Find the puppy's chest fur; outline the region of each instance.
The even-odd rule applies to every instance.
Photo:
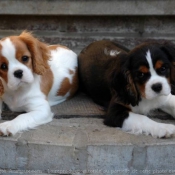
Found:
[[[138,105],[133,107],[131,104],[130,107],[131,108],[133,112],[138,113],[145,115],[148,115],[151,110],[160,108],[160,107],[164,105],[164,103],[167,103],[163,100],[165,100],[165,97],[163,96],[159,96],[161,97],[157,97],[151,100],[143,99],[142,98]]]
[[[40,97],[41,99],[45,98],[45,95],[41,92],[40,87],[40,80],[39,82],[40,77],[37,75],[36,75],[32,84],[25,84],[20,88],[15,91],[11,91],[6,88],[5,92],[2,97],[2,99],[8,106],[12,111],[20,112],[23,111],[28,111],[30,107],[30,105],[33,101],[33,104],[36,104],[35,97]]]

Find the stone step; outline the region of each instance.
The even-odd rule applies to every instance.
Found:
[[[88,97],[88,96],[81,92],[78,92],[73,98],[57,105],[51,107],[52,111],[54,114],[54,118],[56,119],[60,119],[65,118],[63,119],[76,118],[104,118],[105,116],[105,109],[102,107],[94,103],[91,98]],[[149,116],[150,117],[154,119],[155,118],[165,120],[173,120],[173,117],[159,110],[154,110],[156,111],[152,111],[148,114]],[[2,118],[4,120],[11,120],[13,119],[18,115],[22,113],[14,112],[10,111],[6,105],[5,105],[3,109]]]
[[[88,97],[84,94],[80,92],[79,92],[71,99],[57,105],[53,106],[52,107],[52,111],[55,115],[54,114],[54,118],[58,119],[65,118],[77,118],[81,117],[86,118],[104,118],[105,111],[104,110],[101,106],[99,106],[96,104]],[[21,113],[15,112],[11,112],[6,105],[3,110],[2,117],[3,120],[10,120],[14,118]],[[170,117],[168,116],[167,116],[168,118]]]
[[[164,174],[175,174],[174,161],[175,163],[175,152],[174,148],[175,144],[175,138],[165,139],[156,139],[149,136],[138,136],[123,132],[121,129],[107,127],[103,123],[104,112],[101,107],[93,103],[91,99],[80,93],[70,100],[69,100],[51,108],[55,114],[55,119],[51,122],[45,125],[37,127],[36,129],[30,130],[23,133],[19,133],[12,137],[0,137],[0,174],[4,175],[27,174],[45,174],[88,175],[92,175],[129,174],[133,175],[138,174],[160,174],[164,171]],[[5,111],[2,115],[3,119],[12,119],[17,114]],[[161,120],[161,122],[175,124],[175,120]],[[155,120],[160,122],[160,119],[153,119]]]
[[[41,173],[50,174],[74,174],[79,173],[85,175],[90,174],[99,175],[118,174],[161,174],[160,172],[164,172],[163,174],[175,174],[175,169],[174,165],[175,159],[175,138],[169,139],[156,139],[149,136],[136,136],[123,132],[119,129],[107,127],[103,125],[102,119],[92,118],[73,118],[69,119],[55,119],[50,123],[43,126],[37,127],[37,129],[15,135],[14,137],[0,137],[0,174],[20,172],[24,174],[26,171],[41,174]]]

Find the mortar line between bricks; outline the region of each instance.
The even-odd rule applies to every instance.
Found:
[[[61,32],[54,30],[56,31],[42,31],[34,30],[33,32],[35,36],[46,38],[48,37],[51,38],[59,37],[66,38],[84,38],[89,37],[93,38],[104,37],[111,38],[118,37],[118,39],[127,38],[136,38],[134,39],[141,38],[145,38],[150,39],[148,38],[155,39],[171,39],[175,38],[175,33],[143,33],[143,35],[138,34],[140,33],[133,33],[135,32],[128,33],[126,30],[126,33],[122,32],[123,33],[111,32]],[[2,37],[12,35],[16,35],[20,34],[23,30],[0,30],[0,37]]]

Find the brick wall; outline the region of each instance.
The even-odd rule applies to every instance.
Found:
[[[59,43],[68,46],[78,53],[82,48],[94,40],[107,39],[113,40],[119,42],[127,47],[132,48],[141,42],[154,39],[162,40],[163,39],[167,39],[175,42],[175,20],[174,16],[175,12],[173,8],[175,5],[175,1],[169,0],[164,1],[162,0],[146,0],[142,1],[136,0],[113,0],[109,1],[105,0],[101,1],[92,1],[78,0],[52,1],[42,0],[37,1],[19,0],[0,1],[0,37],[17,34],[26,29],[34,32],[34,34],[43,40],[51,44]],[[21,1],[23,4],[19,5]],[[8,6],[9,3],[12,6]]]

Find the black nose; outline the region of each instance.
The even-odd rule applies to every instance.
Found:
[[[161,83],[157,83],[151,86],[153,87],[151,87],[155,92],[159,93],[162,89],[162,84]]]
[[[17,78],[21,79],[23,75],[23,71],[21,70],[17,70],[14,72],[14,76]]]

